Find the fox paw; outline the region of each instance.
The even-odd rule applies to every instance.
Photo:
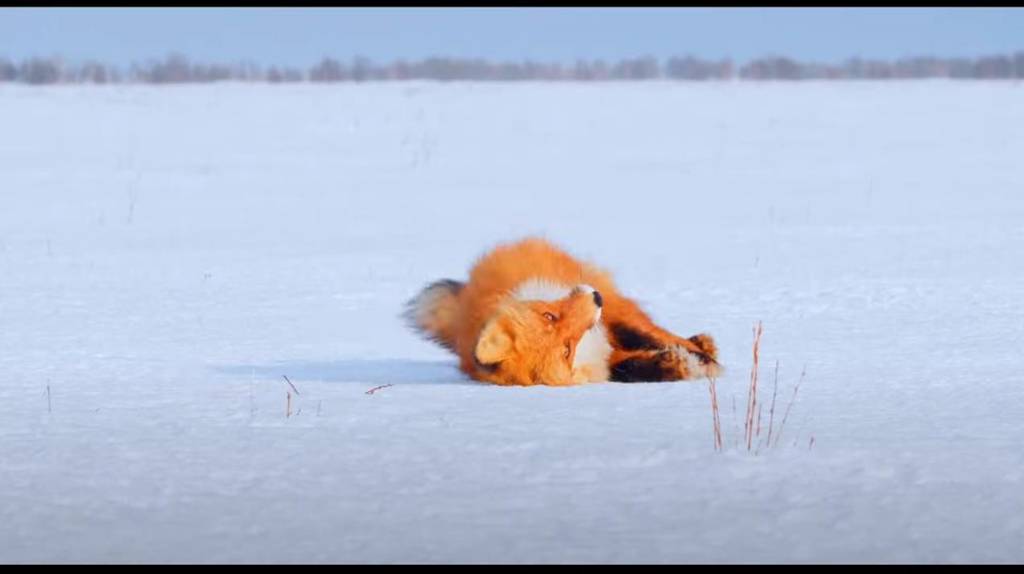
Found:
[[[686,344],[674,344],[657,350],[641,351],[622,358],[610,366],[611,380],[622,382],[645,382],[691,380],[707,377],[717,377],[722,370],[714,356],[693,348],[699,344],[688,340]]]
[[[698,347],[711,362],[717,362],[718,350],[713,339],[709,335],[701,333],[693,336],[687,339],[692,343]]]
[[[715,378],[719,376],[722,370],[716,358],[717,350],[710,338],[705,335],[699,335],[689,339],[705,352],[693,352],[681,346],[673,346],[669,351],[680,379]],[[699,338],[706,339],[706,344],[697,340]]]

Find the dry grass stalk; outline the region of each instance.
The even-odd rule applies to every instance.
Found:
[[[719,410],[715,383],[715,379],[709,376],[709,390],[711,399],[713,418],[713,425],[715,449],[719,451],[723,450]]]
[[[758,438],[755,456],[762,448],[770,448],[778,446],[786,423],[801,386],[806,376],[806,365],[803,369],[777,430],[774,423],[778,392],[780,363],[776,359],[774,371],[772,397],[769,405],[766,438],[761,439],[762,425],[762,417],[765,405],[758,401],[760,344],[763,331],[762,321],[758,321],[753,330],[753,362],[747,400],[743,438],[746,442],[748,451],[753,450],[754,437]],[[716,451],[722,451],[724,447],[717,391],[716,379],[708,377],[713,420],[714,444]],[[732,398],[733,425],[736,447],[739,447],[739,433],[735,394]],[[812,449],[816,439],[812,434],[809,439],[808,450]],[[792,446],[798,446],[800,439],[800,428]],[[369,394],[382,387],[378,387],[367,392]]]
[[[757,402],[757,386],[759,363],[759,348],[762,331],[762,324],[760,320],[754,329],[753,356],[753,361],[750,386],[748,392],[747,409],[745,423],[745,435],[748,452],[752,447],[752,440],[754,435],[755,415],[758,407]]]
[[[773,432],[773,427],[774,415],[778,386],[778,381],[779,363],[777,359],[775,367],[772,399],[769,410],[769,427],[766,442],[767,446],[771,446],[771,440]]]

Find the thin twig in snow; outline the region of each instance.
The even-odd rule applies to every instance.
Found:
[[[133,221],[135,206],[138,196],[138,191],[137,186],[141,177],[141,172],[137,172],[135,182],[129,186],[128,196],[129,198],[129,207],[127,221],[130,225]]]
[[[253,418],[255,411],[255,405],[253,391],[253,386],[255,378],[255,372],[256,371],[252,370],[249,385],[249,392],[250,414],[250,419]]]
[[[767,446],[771,447],[771,440],[773,432],[773,421],[778,387],[778,383],[779,361],[777,360],[775,366],[773,392],[772,399],[769,411],[769,428],[767,436]]]
[[[806,373],[806,365],[805,365],[798,382],[794,389],[793,394],[784,414],[783,418],[781,422],[778,434],[776,438],[776,446],[781,439],[783,429],[798,392],[799,388],[803,381]]]
[[[289,385],[296,395],[300,395],[301,394],[290,380],[286,375],[282,375],[284,379]]]
[[[736,397],[734,393],[731,398],[732,404],[732,412],[734,431],[734,446],[738,448],[740,439],[737,415],[736,404]]]
[[[755,436],[758,437],[760,436],[761,428],[761,417],[763,410],[763,403],[758,403],[758,407],[756,421],[756,432]]]

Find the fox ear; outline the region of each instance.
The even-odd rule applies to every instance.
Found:
[[[502,325],[500,321],[491,320],[484,327],[477,341],[474,351],[475,358],[481,365],[494,365],[508,357],[512,349],[512,337]]]

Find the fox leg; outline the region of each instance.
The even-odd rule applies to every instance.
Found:
[[[604,320],[613,349],[609,359],[610,380],[623,382],[684,380],[707,376],[716,377],[721,370],[717,360],[717,348],[709,335],[700,334],[685,339],[659,327],[631,301],[620,299],[613,305],[609,305]]]
[[[610,380],[618,382],[652,382],[682,380],[696,378],[699,374],[699,367],[694,355],[680,348],[627,352],[623,351],[614,352],[609,363]]]

